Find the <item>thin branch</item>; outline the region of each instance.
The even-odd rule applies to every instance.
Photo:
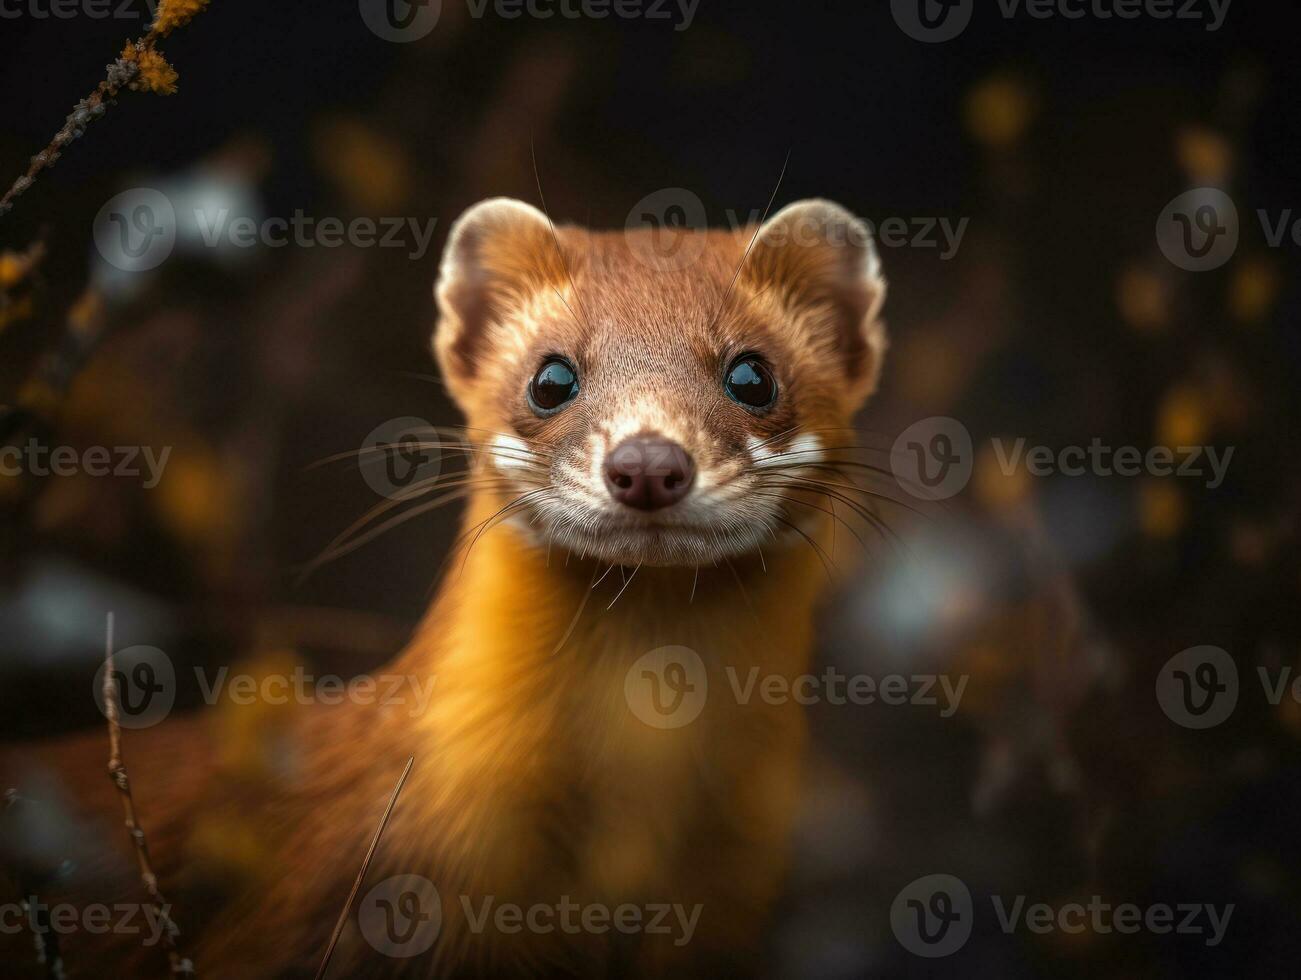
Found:
[[[119,718],[119,690],[114,661],[113,645],[114,615],[110,611],[107,618],[105,668],[103,691],[105,714],[107,718],[110,750],[108,772],[117,789],[122,802],[125,824],[135,851],[142,882],[163,928],[163,936],[172,976],[193,978],[195,974],[192,962],[180,954],[177,941],[179,930],[169,913],[170,906],[160,891],[150,858],[145,834],[139,822],[127,773],[121,758],[121,728]]]

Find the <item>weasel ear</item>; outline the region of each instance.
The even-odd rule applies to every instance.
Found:
[[[824,200],[804,200],[788,206],[769,219],[759,230],[745,268],[745,275],[757,293],[770,290],[805,332],[813,351],[839,362],[850,385],[852,403],[855,408],[876,388],[887,343],[885,328],[878,318],[887,291],[872,235],[866,224],[840,205]]]
[[[552,284],[559,286],[564,280],[564,267],[548,218],[534,207],[512,198],[493,198],[472,206],[452,225],[442,257],[435,293],[440,316],[434,339],[435,353],[448,390],[464,406],[463,395],[480,372],[497,336],[508,329],[507,322],[534,294]]]

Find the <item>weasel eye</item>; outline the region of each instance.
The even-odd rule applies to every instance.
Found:
[[[747,408],[756,409],[764,409],[773,404],[777,396],[777,385],[769,368],[756,355],[742,355],[728,370],[724,386],[730,397]]]
[[[547,360],[533,378],[528,387],[528,399],[534,412],[544,416],[554,414],[575,397],[579,389],[577,376],[572,366],[564,358],[552,357]]]

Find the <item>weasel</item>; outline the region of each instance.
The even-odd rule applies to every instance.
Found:
[[[797,802],[805,725],[800,705],[737,697],[727,675],[793,678],[808,669],[834,516],[816,480],[834,468],[852,416],[877,385],[887,340],[879,315],[886,288],[867,228],[845,209],[823,200],[794,203],[755,228],[677,233],[699,256],[662,255],[654,230],[603,232],[552,224],[543,213],[521,202],[498,198],[475,205],[452,226],[435,290],[440,317],[432,344],[448,391],[466,416],[466,451],[473,453],[464,538],[423,624],[386,672],[433,680],[434,696],[422,714],[381,704],[297,707],[278,744],[290,763],[260,779],[217,779],[222,762],[195,720],[125,734],[124,754],[163,885],[201,978],[313,976],[404,762],[415,759],[331,962],[330,976],[715,976],[752,971],[786,867],[786,841]],[[203,828],[228,817],[265,857],[237,870],[201,862]],[[6,786],[19,762],[102,767],[100,740],[8,758]],[[84,801],[114,837],[118,806],[102,773]],[[122,894],[142,895],[122,861]],[[83,936],[62,942],[70,965]]]

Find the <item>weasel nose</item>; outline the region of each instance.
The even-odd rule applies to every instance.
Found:
[[[644,511],[652,511],[668,507],[685,497],[691,488],[695,475],[695,466],[687,452],[674,442],[655,436],[637,436],[626,440],[607,455],[604,468],[606,485],[612,497],[620,503]]]

